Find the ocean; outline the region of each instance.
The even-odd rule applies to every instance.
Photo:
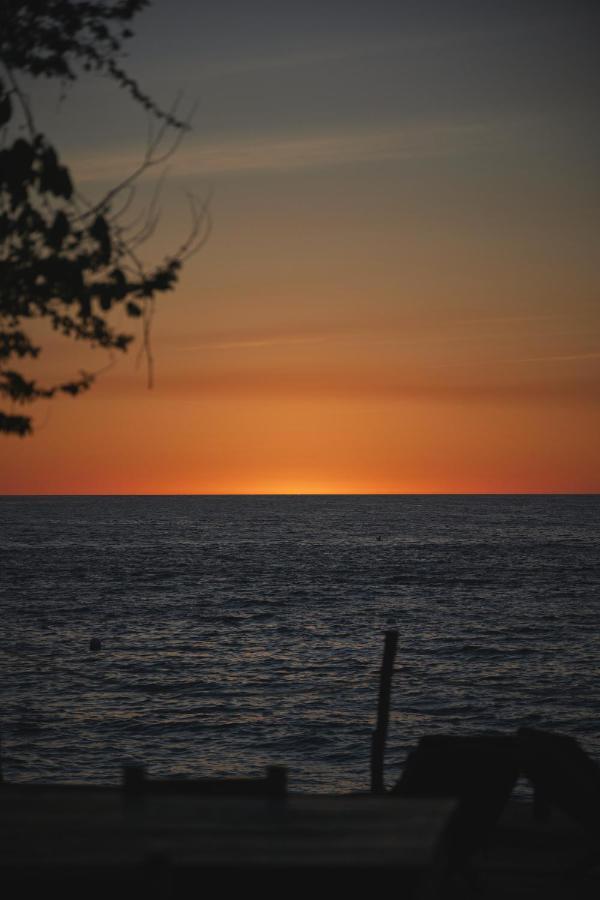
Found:
[[[0,718],[4,777],[16,781],[77,781],[118,784],[123,763],[144,762],[151,776],[250,775],[273,763],[287,765],[291,791],[332,792],[369,789],[370,734],[374,724],[384,630],[396,627],[399,639],[386,758],[386,783],[395,783],[407,754],[423,734],[513,731],[523,724],[574,735],[594,758],[600,759],[600,496],[346,496],[0,497]],[[101,652],[89,651],[92,637],[102,641]]]

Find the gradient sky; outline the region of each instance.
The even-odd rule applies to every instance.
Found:
[[[597,58],[600,18],[596,2],[564,2],[256,2],[223,0],[218,4],[157,0],[137,21],[126,66],[148,92],[165,106],[183,91],[183,108],[197,102],[192,131],[170,162],[161,198],[162,222],[144,251],[149,261],[177,246],[189,227],[185,191],[210,198],[214,229],[203,251],[188,262],[176,291],[159,300],[153,331],[156,385],[147,391],[143,364],[136,366],[136,346],[104,373],[89,395],[38,404],[33,438],[0,438],[0,491],[17,493],[560,492],[600,490],[599,226],[600,222],[600,68]],[[86,77],[61,102],[57,86],[29,86],[36,117],[93,197],[129,171],[144,150],[148,124],[142,112],[108,81]],[[50,378],[105,366],[108,358],[50,337],[35,373]],[[154,170],[139,188],[139,203],[149,196],[158,175]]]

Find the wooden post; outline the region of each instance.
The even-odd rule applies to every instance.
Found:
[[[285,796],[287,789],[287,767],[274,765],[267,767],[267,794],[272,797],[278,797]]]
[[[371,747],[371,792],[376,794],[385,793],[384,778],[384,763],[385,745],[389,720],[389,712],[391,693],[391,684],[398,639],[398,630],[387,630],[385,634],[384,650],[380,678],[376,727],[372,734]]]
[[[122,769],[122,790],[124,799],[127,803],[134,804],[139,803],[143,798],[145,791],[145,770],[144,766],[138,765],[124,765]]]

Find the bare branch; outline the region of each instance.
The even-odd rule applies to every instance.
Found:
[[[0,7],[0,53],[7,72],[8,93],[0,79],[0,125],[7,140],[0,148],[0,207],[3,225],[0,234],[0,393],[18,405],[55,396],[58,391],[76,396],[114,365],[115,351],[126,351],[133,337],[114,329],[110,312],[118,306],[131,318],[140,318],[141,340],[139,359],[146,359],[148,387],[154,384],[154,362],[151,339],[156,296],[174,288],[182,263],[205,244],[212,227],[208,198],[202,203],[192,194],[186,195],[191,217],[190,230],[178,249],[150,267],[141,258],[140,249],[156,231],[161,215],[160,201],[168,171],[161,171],[146,207],[131,218],[139,180],[151,169],[165,165],[179,147],[185,133],[189,130],[194,109],[184,119],[178,114],[183,98],[178,95],[168,111],[161,110],[116,63],[123,34],[110,31],[146,5],[146,0],[88,0],[46,0],[42,17],[38,0],[4,0]],[[69,170],[62,164],[54,147],[37,131],[28,98],[20,88],[15,72],[23,72],[32,77],[57,77],[62,87],[76,78],[77,67],[82,66],[109,76],[149,112],[148,139],[139,164],[95,202],[74,187]],[[57,334],[109,351],[109,363],[93,372],[81,372],[75,379],[44,387],[10,366],[8,361],[37,356],[41,349],[32,343],[24,327],[33,319],[45,320]],[[24,435],[31,432],[31,417],[0,413],[0,432]],[[15,116],[10,97],[16,96],[29,139],[23,138]],[[7,121],[18,135],[11,144]]]

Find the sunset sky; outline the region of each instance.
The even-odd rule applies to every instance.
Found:
[[[152,332],[156,386],[148,391],[143,363],[136,364],[138,343],[101,376],[90,393],[78,399],[66,397],[35,406],[35,435],[26,439],[0,437],[0,491],[6,493],[253,493],[594,492],[600,490],[600,251],[600,85],[598,4],[590,2],[459,2],[296,2],[156,0],[135,22],[126,68],[165,107],[182,91],[182,110],[196,104],[192,131],[168,163],[159,228],[144,250],[149,261],[169,252],[185,237],[189,221],[185,191],[210,200],[214,228],[207,244],[186,266],[176,291],[159,299]],[[142,111],[109,81],[86,76],[61,99],[58,85],[28,85],[38,125],[53,140],[92,197],[134,168],[144,150],[148,123]],[[107,356],[49,336],[35,373],[48,380],[107,365]],[[149,196],[159,174],[153,170],[139,187],[140,205]]]

